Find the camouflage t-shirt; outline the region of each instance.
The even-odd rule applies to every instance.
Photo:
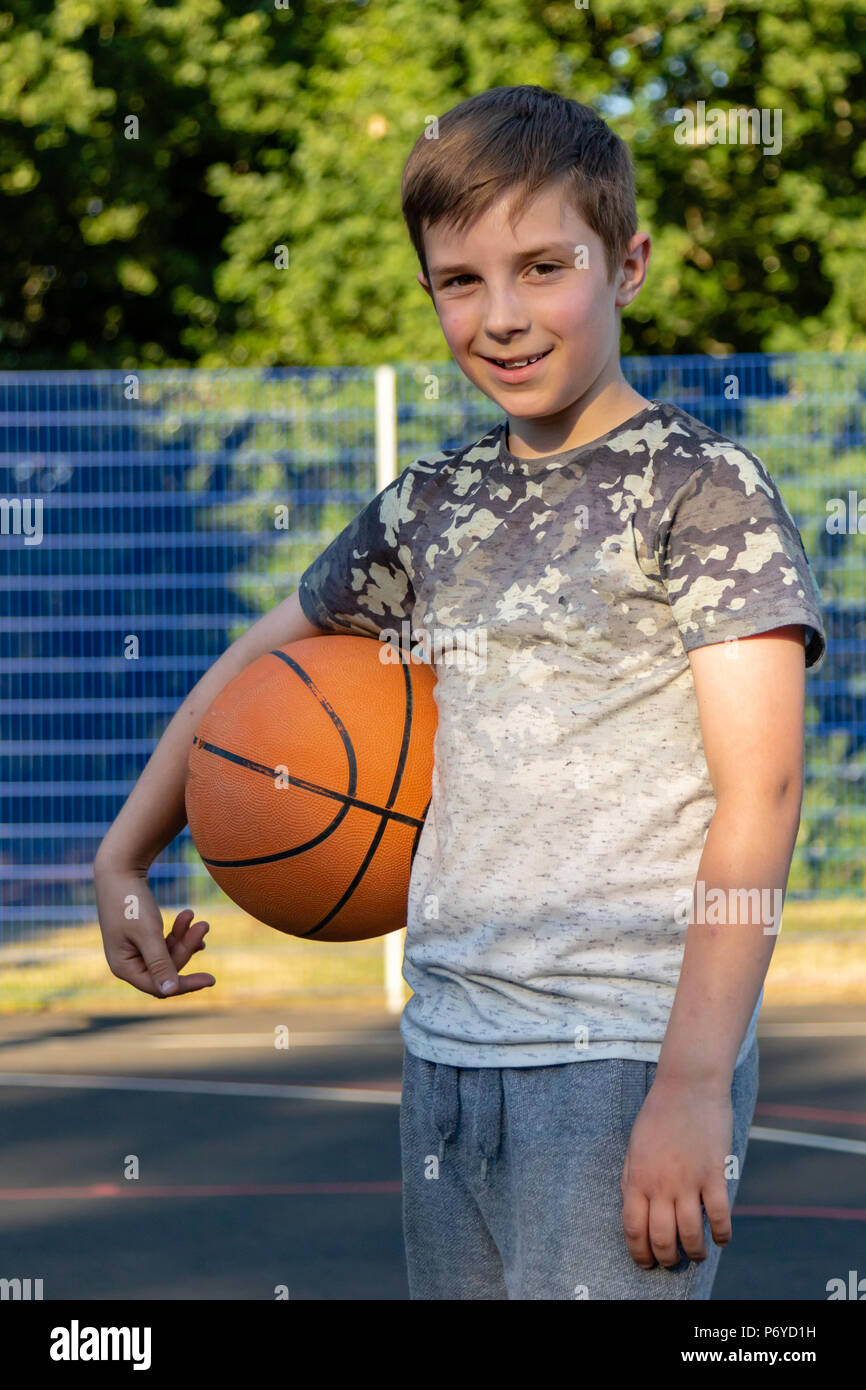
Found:
[[[505,420],[471,445],[417,459],[371,501],[301,576],[298,598],[308,619],[322,629],[402,640],[435,664],[438,718],[432,798],[412,865],[403,974],[412,992],[400,1029],[408,1050],[425,1059],[460,1066],[525,1066],[614,1057],[657,1062],[678,980],[696,876],[715,800],[706,765],[688,651],[801,621],[807,627],[806,666],[816,666],[826,650],[819,595],[797,528],[761,460],[672,404],[653,401],[624,423],[588,444],[551,456],[526,460],[509,453]],[[737,1060],[752,1044],[760,997]]]

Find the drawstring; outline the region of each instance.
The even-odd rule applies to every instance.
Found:
[[[500,1148],[503,1099],[501,1074],[498,1068],[477,1068],[477,1087],[473,1131],[473,1147],[481,1156],[481,1180],[486,1180],[489,1159],[496,1155]],[[444,1064],[435,1064],[432,1105],[434,1124],[440,1137],[439,1160],[444,1160],[446,1144],[456,1131],[459,1117],[459,1068]]]
[[[439,1157],[440,1163],[444,1158],[446,1142],[456,1131],[459,1112],[459,1073],[457,1068],[442,1064],[435,1064],[435,1070],[433,1086],[433,1120],[440,1137]]]
[[[474,1126],[474,1147],[482,1154],[481,1171],[482,1181],[486,1179],[488,1163],[488,1158],[494,1157],[499,1149],[501,1140],[502,1096],[501,1070],[494,1068],[478,1068],[478,1089],[475,1109]]]

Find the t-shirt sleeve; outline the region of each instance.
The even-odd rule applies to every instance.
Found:
[[[299,582],[298,595],[301,608],[310,622],[325,630],[377,637],[385,629],[398,628],[405,618],[411,622],[415,599],[408,553],[400,546],[399,528],[402,474],[380,492],[330,543],[303,573]]]
[[[662,580],[686,652],[733,637],[745,637],[800,622],[806,629],[805,665],[816,668],[823,664],[826,642],[820,594],[798,530],[776,486],[761,461],[748,451],[729,444],[716,446],[713,457],[692,473],[668,503],[658,534],[657,557]]]

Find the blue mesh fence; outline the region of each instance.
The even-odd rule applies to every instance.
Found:
[[[176,708],[214,659],[257,617],[292,592],[305,566],[378,490],[374,369],[272,369],[0,373],[0,561],[3,577],[0,615],[0,761],[0,943],[27,941],[36,933],[96,921],[91,868],[95,850]],[[866,504],[858,494],[866,457],[866,355],[796,354],[624,359],[623,371],[641,395],[672,401],[763,458],[799,527],[822,593],[829,648],[826,664],[808,683],[807,789],[788,898],[862,897],[866,723]],[[398,365],[395,370],[398,464],[475,439],[503,416],[495,404],[474,389],[453,363]],[[220,901],[185,831],[156,861],[150,878],[160,905]]]

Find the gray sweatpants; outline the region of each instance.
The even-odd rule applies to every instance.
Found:
[[[705,1262],[693,1262],[684,1255],[676,1268],[639,1269],[629,1254],[622,1228],[621,1176],[631,1129],[655,1076],[657,1064],[615,1058],[522,1068],[461,1068],[429,1062],[405,1051],[400,1119],[403,1183],[403,1224],[410,1294],[412,1300],[655,1300],[708,1300],[723,1248],[714,1244],[704,1212]],[[757,1041],[734,1073],[732,1088],[734,1131],[732,1147],[742,1169],[758,1088]],[[729,1201],[732,1207],[739,1180],[728,1178]]]

